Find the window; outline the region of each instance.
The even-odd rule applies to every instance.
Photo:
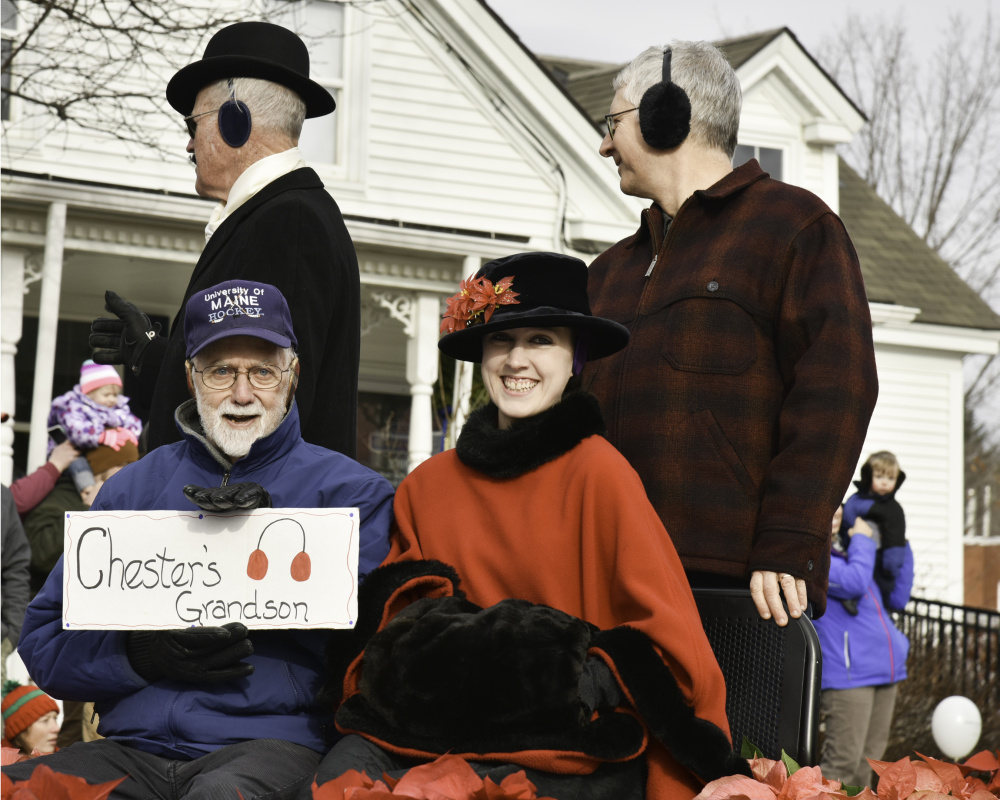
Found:
[[[271,15],[270,21],[283,25],[297,32],[307,45],[310,56],[310,78],[326,88],[336,99],[337,110],[334,114],[305,120],[299,145],[307,162],[322,164],[338,164],[341,160],[338,126],[344,95],[344,67],[345,13],[343,4],[329,0],[295,0],[275,6],[275,13]]]
[[[733,167],[739,167],[753,158],[757,159],[762,169],[775,179],[782,180],[782,163],[783,151],[779,149],[738,144],[733,159]]]
[[[0,73],[0,120],[10,120],[10,110],[11,66],[9,62],[13,48],[13,39],[16,30],[17,12],[14,0],[2,0],[2,11],[0,11],[0,28],[2,28],[2,41],[0,41],[0,64],[2,64],[2,73]]]

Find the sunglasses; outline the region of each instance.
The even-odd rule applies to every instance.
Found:
[[[217,113],[220,109],[216,109],[187,116],[183,118],[185,124],[190,138],[195,138],[197,127],[197,118],[207,115]]]

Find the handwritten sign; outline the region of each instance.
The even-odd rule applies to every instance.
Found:
[[[358,508],[340,509],[260,509],[248,512],[108,511],[67,513],[65,523],[63,625],[69,629],[161,629],[240,622],[250,628],[352,628],[357,617],[357,574],[360,522]]]

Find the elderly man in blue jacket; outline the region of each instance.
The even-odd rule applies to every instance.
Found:
[[[323,716],[313,707],[324,655],[333,633],[321,630],[275,630],[250,632],[240,623],[180,630],[126,631],[64,630],[62,626],[62,559],[27,612],[19,650],[37,684],[60,699],[95,700],[104,740],[82,743],[48,756],[3,768],[10,779],[23,780],[41,763],[96,784],[128,776],[110,795],[117,798],[277,798],[310,778],[325,748]],[[342,454],[303,441],[294,396],[299,370],[288,303],[274,286],[234,279],[194,295],[185,306],[186,373],[193,397],[178,407],[174,416],[183,441],[156,449],[106,482],[92,510],[190,510],[193,503],[208,511],[263,507],[358,507],[361,517],[359,578],[378,566],[387,553],[393,491],[387,480]],[[249,296],[259,298],[256,306],[213,303],[220,298]]]

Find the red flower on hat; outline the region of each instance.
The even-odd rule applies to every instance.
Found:
[[[512,290],[514,276],[508,276],[494,284],[486,278],[469,278],[461,281],[459,292],[446,300],[446,311],[441,324],[440,333],[450,333],[464,329],[474,324],[487,323],[498,306],[521,303],[516,298],[519,293]]]

